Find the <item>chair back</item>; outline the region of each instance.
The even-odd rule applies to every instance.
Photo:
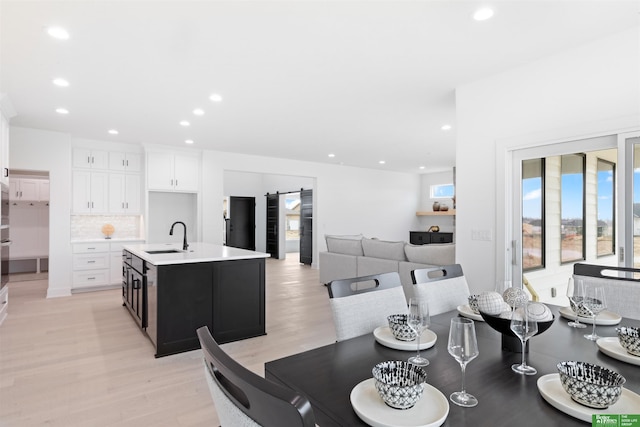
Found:
[[[315,420],[312,408],[307,398],[292,390],[267,380],[248,370],[235,361],[221,349],[212,336],[207,326],[205,326],[198,329],[197,333],[204,356],[204,371],[220,422],[222,426],[262,426],[266,427],[297,426],[311,427],[315,426]]]
[[[430,315],[435,315],[456,309],[460,305],[467,304],[470,293],[468,285],[463,273],[462,268],[459,264],[430,268],[413,270],[411,274],[414,285],[414,293],[416,297],[428,299]]]
[[[582,279],[585,285],[602,285],[605,289],[605,293],[607,305],[607,310],[616,313],[623,317],[635,319],[640,319],[640,306],[638,302],[640,299],[640,269],[635,268],[595,265],[590,264],[576,263],[573,269],[574,280]]]
[[[345,279],[335,280],[328,284],[328,290],[335,328],[337,341],[341,341],[358,336],[373,332],[377,327],[388,325],[387,317],[392,314],[401,314],[409,312],[398,272],[386,273]]]

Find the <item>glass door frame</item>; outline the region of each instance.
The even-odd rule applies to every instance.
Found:
[[[618,134],[618,182],[624,182],[624,193],[619,192],[618,197],[618,211],[617,216],[618,230],[617,234],[618,250],[618,264],[622,267],[633,267],[634,259],[634,253],[634,239],[633,232],[634,228],[633,219],[633,179],[634,171],[633,162],[634,158],[633,141],[634,138],[640,138],[640,131]]]

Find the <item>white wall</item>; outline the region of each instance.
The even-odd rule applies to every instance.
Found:
[[[520,145],[527,146],[547,144],[558,140],[579,139],[598,133],[611,133],[640,126],[640,78],[640,37],[640,26],[557,55],[459,88],[456,93],[457,119],[456,173],[457,213],[456,221],[457,259],[463,266],[471,289],[475,292],[493,288],[496,279],[502,279],[505,273],[506,247],[504,199],[510,195],[509,162],[496,159],[506,159],[506,150]],[[471,240],[472,230],[489,230],[492,236],[492,241]]]
[[[287,175],[311,178],[315,180],[314,195],[314,244],[313,253],[314,265],[317,266],[318,252],[326,249],[324,234],[354,234],[361,233],[369,237],[376,237],[388,240],[409,240],[409,230],[416,228],[418,223],[415,213],[418,207],[420,177],[416,174],[408,174],[324,164],[210,151],[204,151],[203,156],[203,238],[206,242],[222,244],[222,218],[220,206],[224,196],[223,179],[225,170],[240,171],[276,175]],[[207,218],[219,218],[219,220],[207,220]]]
[[[71,139],[69,135],[57,132],[11,127],[10,138],[10,168],[43,171],[48,171],[50,183],[49,271],[48,275],[49,279],[48,297],[66,296],[70,295],[71,271],[70,225],[71,187]]]
[[[432,211],[434,201],[447,204],[450,210],[454,208],[454,204],[452,199],[432,199],[430,193],[430,186],[435,185],[452,184],[454,180],[453,174],[453,170],[449,171],[421,174],[421,191],[419,211]],[[418,218],[419,224],[418,229],[412,231],[426,231],[432,226],[438,226],[442,232],[455,232],[455,220],[454,216],[422,216]]]

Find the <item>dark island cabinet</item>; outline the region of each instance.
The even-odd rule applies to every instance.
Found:
[[[218,343],[223,343],[257,336],[265,334],[265,260],[261,259],[232,260],[164,265],[154,265],[146,263],[147,328],[146,333],[156,348],[156,357],[164,356],[197,349],[200,347],[196,332],[201,326],[208,326]]]
[[[410,231],[410,243],[415,245],[419,245],[437,243],[453,243],[453,233],[449,232],[430,232]]]

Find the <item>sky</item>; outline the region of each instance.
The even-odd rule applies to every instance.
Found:
[[[564,174],[562,180],[563,194],[561,202],[563,218],[579,218],[582,214],[582,178],[580,174]],[[531,178],[523,180],[522,184],[523,204],[523,217],[528,218],[535,218],[540,216],[541,191],[540,190],[541,178]],[[612,219],[612,214],[611,209],[605,201],[610,200],[613,196],[611,190],[606,184],[610,183],[612,178],[611,173],[601,172],[598,178],[598,190],[599,194],[598,215],[600,219]],[[634,203],[640,203],[640,168],[635,168],[633,176],[633,197]]]

